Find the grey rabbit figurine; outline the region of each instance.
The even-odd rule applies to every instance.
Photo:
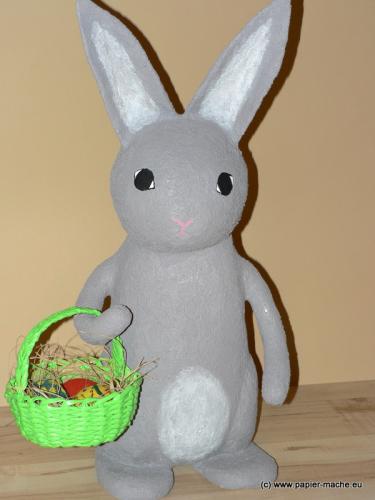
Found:
[[[85,49],[110,117],[122,144],[111,174],[111,192],[115,209],[128,236],[117,252],[97,267],[89,277],[77,301],[77,305],[102,309],[105,297],[111,296],[111,306],[98,318],[82,314],[75,318],[75,326],[83,339],[94,344],[104,344],[121,334],[124,338],[129,366],[136,366],[141,359],[159,359],[157,368],[144,380],[138,411],[133,423],[121,438],[96,448],[96,469],[99,482],[116,498],[126,500],[155,500],[167,495],[173,484],[173,465],[190,464],[212,483],[227,489],[259,487],[262,481],[273,481],[277,475],[276,461],[252,441],[257,419],[258,380],[254,362],[249,353],[245,320],[245,301],[251,303],[264,344],[265,360],[262,388],[263,400],[272,405],[282,405],[289,389],[290,367],[285,332],[269,289],[255,267],[236,252],[231,234],[241,217],[248,191],[247,168],[238,144],[280,69],[288,36],[291,0],[275,0],[251,20],[223,52],[183,114],[176,113],[160,80],[137,39],[121,22],[89,0],[77,0],[78,14]]]

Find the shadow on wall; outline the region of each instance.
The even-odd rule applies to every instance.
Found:
[[[240,142],[239,147],[248,166],[249,188],[248,197],[244,209],[242,219],[233,233],[234,244],[239,254],[254,264],[270,288],[277,307],[282,318],[286,333],[291,365],[291,387],[286,401],[290,403],[296,392],[299,379],[299,373],[298,360],[292,327],[286,310],[283,304],[277,287],[261,264],[248,256],[242,244],[241,233],[248,224],[257,199],[258,191],[258,178],[256,165],[248,148],[249,141],[262,121],[291,71],[295,60],[299,43],[303,13],[303,0],[291,0],[292,8],[288,42],[286,48],[285,56],[279,73],[263,102]],[[138,39],[159,76],[177,113],[184,113],[184,108],[170,79],[153,48],[142,32],[129,20],[100,0],[93,0],[98,6],[108,11],[123,23],[134,35]],[[261,364],[255,350],[254,327],[251,308],[247,303],[245,315],[248,332],[249,349],[255,363],[260,381],[262,373]]]

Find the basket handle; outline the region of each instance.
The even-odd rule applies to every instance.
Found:
[[[32,328],[25,338],[20,348],[17,359],[17,365],[15,373],[16,390],[23,392],[26,388],[28,380],[29,364],[29,358],[33,349],[41,334],[53,324],[58,322],[63,319],[72,317],[78,314],[90,314],[96,316],[101,316],[101,311],[90,308],[83,308],[74,306],[57,312],[47,317]],[[114,364],[115,376],[119,377],[124,373],[125,367],[124,348],[120,335],[112,340],[112,348],[111,353]]]

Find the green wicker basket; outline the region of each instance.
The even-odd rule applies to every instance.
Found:
[[[89,314],[98,316],[102,313],[95,309],[72,307],[53,314],[37,324],[28,334],[24,340],[19,351],[15,375],[11,377],[6,387],[5,395],[20,431],[26,439],[43,447],[82,447],[97,446],[103,443],[114,440],[122,434],[131,423],[137,408],[142,377],[139,372],[133,373],[134,381],[120,392],[113,392],[101,398],[88,398],[81,400],[67,399],[58,397],[52,398],[46,398],[38,396],[33,397],[29,396],[24,392],[27,386],[29,373],[29,358],[32,351],[41,334],[51,325],[63,319],[71,317],[77,314]],[[132,372],[125,362],[124,350],[120,336],[112,340],[111,356],[116,377],[126,376]],[[97,360],[102,370],[109,370],[108,366],[103,361]],[[64,381],[77,376],[66,376]],[[48,363],[47,367],[53,365],[53,361]]]

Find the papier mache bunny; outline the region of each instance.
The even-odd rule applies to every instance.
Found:
[[[131,427],[117,440],[96,448],[96,467],[98,480],[114,497],[127,500],[153,500],[166,496],[173,484],[173,465],[190,464],[212,483],[227,489],[258,487],[261,482],[275,480],[277,473],[276,461],[252,441],[257,419],[258,380],[253,360],[249,353],[245,320],[245,301],[251,303],[264,345],[263,399],[269,404],[282,405],[288,391],[290,376],[289,358],[283,326],[269,289],[254,266],[236,253],[231,234],[240,219],[247,195],[247,166],[238,147],[238,143],[279,71],[287,42],[291,0],[275,0],[251,20],[223,52],[183,114],[176,113],[160,80],[137,39],[119,20],[89,0],[78,0],[78,15],[85,49],[121,146],[111,174],[111,191],[116,212],[128,236],[117,252],[97,267],[88,279],[78,298],[77,305],[102,309],[105,297],[111,296],[111,305],[100,317],[76,316],[75,325],[82,338],[91,343],[104,344],[122,333],[129,366],[135,366],[141,358],[159,359],[157,367],[143,384],[138,411]]]

